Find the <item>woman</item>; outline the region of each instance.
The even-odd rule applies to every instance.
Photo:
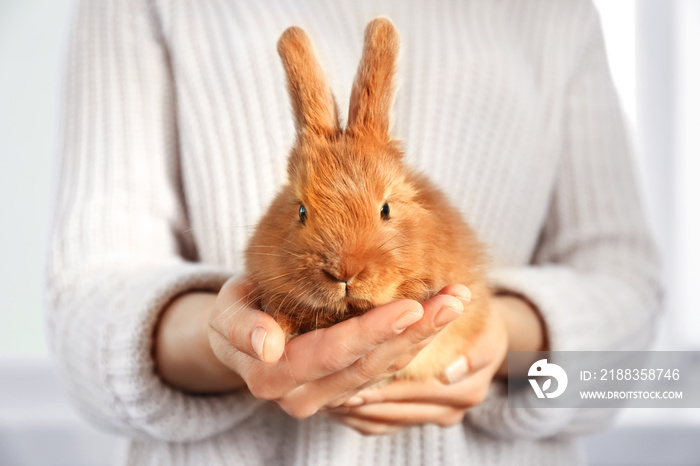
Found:
[[[500,377],[506,375],[505,350],[571,350],[642,349],[649,343],[659,306],[658,268],[636,192],[623,125],[609,73],[597,15],[589,0],[517,2],[320,2],[168,2],[137,0],[105,0],[79,3],[70,41],[65,98],[65,127],[49,264],[49,326],[52,344],[71,394],[82,411],[96,422],[129,436],[128,464],[576,464],[583,461],[573,435],[593,431],[606,423],[611,412],[509,407]],[[468,291],[456,284],[426,303],[410,305],[409,321],[399,321],[407,309],[393,303],[299,341],[283,355],[282,331],[267,314],[241,304],[246,291],[241,254],[252,228],[283,181],[286,156],[294,135],[282,70],[274,42],[289,25],[298,24],[310,34],[342,109],[358,62],[364,25],[380,14],[391,18],[401,34],[402,50],[394,132],[405,144],[407,161],[437,182],[490,249],[494,312],[487,330],[466,356],[448,368],[450,382],[406,382],[360,391],[366,382],[389,373],[403,354],[413,354],[445,325],[434,317],[442,307],[465,308]]]

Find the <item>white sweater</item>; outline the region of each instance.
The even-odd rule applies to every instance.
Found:
[[[237,1],[86,0],[79,3],[69,41],[53,230],[49,248],[47,321],[54,353],[69,392],[79,409],[95,423],[131,437],[128,464],[206,465],[241,464],[343,465],[576,464],[583,460],[573,435],[599,429],[612,415],[606,410],[509,408],[503,387],[495,383],[486,401],[468,412],[465,422],[452,428],[414,427],[390,436],[365,437],[320,415],[297,422],[272,403],[256,400],[245,390],[225,396],[192,396],[166,387],[154,373],[153,332],[160,312],[174,296],[192,290],[217,290],[228,276],[242,273],[242,252],[256,222],[284,180],[287,154],[294,137],[292,116],[276,42],[284,28],[298,24],[309,33],[344,115],[360,54],[364,27],[369,20],[383,14],[395,23],[403,39],[393,133],[404,142],[407,160],[437,181],[490,248],[493,285],[525,296],[540,309],[554,350],[639,349],[649,344],[659,305],[658,267],[638,198],[624,126],[607,65],[598,18],[590,0],[348,1],[298,0]]]

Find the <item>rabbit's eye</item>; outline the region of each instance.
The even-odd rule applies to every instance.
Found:
[[[307,212],[305,207],[302,203],[302,205],[300,205],[299,212],[298,211],[300,222],[304,225],[307,217]]]
[[[382,207],[380,212],[382,220],[388,220],[389,218],[390,212],[390,208],[387,202]]]

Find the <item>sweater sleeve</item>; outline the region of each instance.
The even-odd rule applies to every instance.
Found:
[[[179,175],[174,87],[169,71],[167,52],[160,40],[150,3],[142,0],[87,0],[78,2],[69,39],[63,101],[62,130],[47,271],[47,329],[57,364],[71,398],[85,415],[102,426],[134,437],[145,436],[171,441],[190,441],[204,438],[231,428],[247,417],[260,405],[246,390],[225,396],[191,396],[166,387],[155,374],[152,352],[154,330],[160,312],[176,295],[193,290],[217,290],[232,273],[214,265],[192,262],[197,256],[187,229],[187,221]]]
[[[638,195],[625,127],[609,71],[599,19],[591,3],[585,2],[584,22],[587,26],[579,59],[566,89],[563,128],[565,134],[559,168],[550,208],[537,250],[529,266],[495,269],[492,279],[496,288],[524,296],[538,307],[546,326],[551,350],[648,350],[660,310],[661,290],[658,260]],[[607,424],[615,414],[613,410],[509,408],[504,387],[494,386],[487,401],[471,411],[470,418],[475,425],[499,437],[537,438],[593,431]]]

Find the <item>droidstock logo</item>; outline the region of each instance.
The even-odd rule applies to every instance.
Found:
[[[555,398],[561,395],[566,389],[568,382],[568,378],[566,373],[561,366],[552,363],[548,363],[546,359],[541,359],[532,364],[528,372],[529,377],[537,377],[528,379],[538,398]],[[556,379],[557,383],[555,391],[547,392],[551,388],[552,379]],[[541,387],[537,380],[542,377],[547,377]]]

